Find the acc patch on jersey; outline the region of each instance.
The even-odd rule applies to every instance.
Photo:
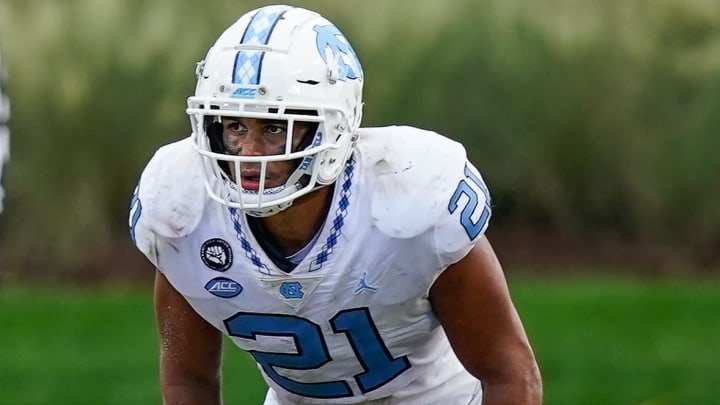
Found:
[[[202,245],[200,251],[200,255],[203,262],[206,266],[213,270],[220,271],[225,271],[231,267],[233,260],[233,255],[232,250],[228,242],[219,238],[213,238],[205,241]]]
[[[218,277],[206,282],[205,289],[212,294],[218,297],[223,298],[232,298],[238,295],[242,292],[243,288],[240,284],[235,281],[228,278],[222,277]]]

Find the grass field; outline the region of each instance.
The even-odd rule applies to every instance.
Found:
[[[720,404],[720,281],[640,280],[625,278],[572,279],[519,277],[510,277],[511,289],[532,341],[543,372],[546,405],[602,405]],[[157,383],[157,344],[151,304],[151,293],[148,288],[104,287],[77,289],[41,287],[37,289],[4,287],[0,292],[0,404],[157,404],[161,403]],[[265,388],[254,366],[245,354],[226,346],[224,388],[226,404],[260,404]]]

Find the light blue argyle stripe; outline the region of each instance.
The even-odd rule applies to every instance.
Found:
[[[252,18],[239,44],[252,45],[267,45],[274,28],[283,15],[286,11],[294,7],[278,5],[265,7],[259,10]],[[265,52],[259,51],[239,51],[236,56],[234,68],[233,83],[257,85],[259,82],[262,69],[262,63]]]
[[[310,271],[316,271],[320,269],[324,263],[328,261],[330,255],[332,254],[342,232],[350,203],[352,181],[356,161],[352,156],[347,163],[343,173],[344,180],[341,186],[341,192],[334,218],[332,221],[332,227],[329,235],[326,239],[322,249],[310,265]]]
[[[246,257],[261,273],[270,274],[268,266],[264,264],[258,254],[247,239],[241,223],[240,215],[241,215],[240,211],[236,208],[230,207],[229,210],[233,223],[233,227],[236,233],[237,239],[239,240]]]
[[[310,264],[310,272],[315,271],[320,269],[324,263],[328,261],[330,255],[332,254],[342,232],[350,203],[352,183],[356,161],[354,157],[351,157],[346,164],[343,174],[343,183],[341,186],[340,196],[332,223],[333,224],[328,237],[327,237],[321,250]],[[248,240],[244,230],[241,224],[241,211],[236,208],[230,207],[228,208],[233,224],[233,228],[240,243],[242,249],[246,257],[261,273],[270,274],[270,269],[264,262]]]

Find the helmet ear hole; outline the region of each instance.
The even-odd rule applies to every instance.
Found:
[[[221,122],[210,122],[206,127],[206,132],[212,152],[220,154],[225,154],[225,148],[223,143],[222,134],[223,130]],[[220,168],[230,177],[232,177],[230,171],[228,162],[223,160],[218,160],[217,162]]]

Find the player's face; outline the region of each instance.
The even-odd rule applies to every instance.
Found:
[[[267,120],[248,118],[222,117],[223,141],[226,153],[241,156],[262,156],[284,154],[286,146],[288,125],[285,121]],[[285,183],[298,164],[297,160],[285,161],[268,162],[265,180],[265,188],[279,187]],[[245,163],[240,165],[240,177],[242,188],[249,190],[259,190],[260,163]],[[292,137],[292,152],[297,149],[309,129],[308,125],[295,121]],[[234,165],[230,163],[230,169],[233,177],[237,178]]]

